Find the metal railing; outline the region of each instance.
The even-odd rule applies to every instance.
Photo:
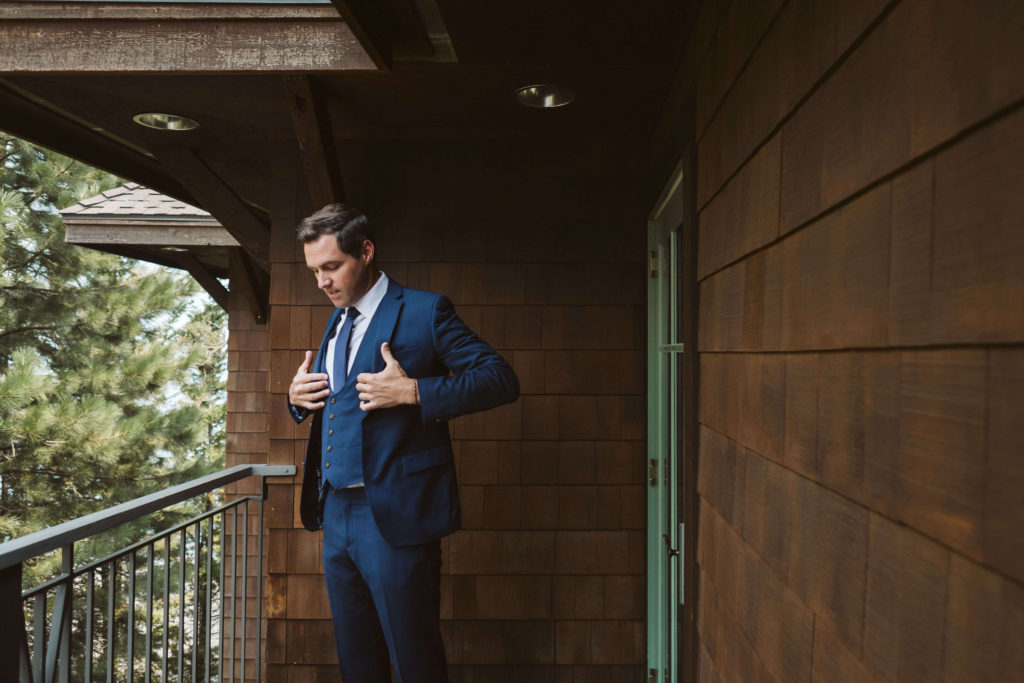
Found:
[[[239,465],[0,545],[0,667],[0,680],[17,676],[22,683],[46,683],[99,680],[128,682],[237,680],[246,681],[246,656],[256,661],[250,679],[260,680],[259,659],[262,641],[263,505],[267,492],[266,477],[295,475],[295,466]],[[260,476],[259,494],[240,497],[81,567],[74,567],[75,542],[251,476]],[[23,563],[55,550],[60,552],[60,573],[54,578],[22,592]],[[250,507],[255,507],[255,581],[249,572],[251,521]],[[254,582],[255,602],[249,612],[249,582]],[[254,650],[246,647],[254,639]]]

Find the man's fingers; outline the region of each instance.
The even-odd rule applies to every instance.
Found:
[[[403,377],[408,375],[391,352],[389,343],[385,342],[381,344],[381,351],[382,357],[385,362],[385,370],[381,374],[396,375]]]
[[[304,374],[307,372],[313,357],[312,351],[307,350],[305,353],[305,357],[304,360],[300,366],[299,372]]]

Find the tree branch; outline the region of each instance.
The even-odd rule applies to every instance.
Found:
[[[52,331],[56,329],[55,326],[28,326],[26,327],[18,328],[6,331],[0,331],[0,339],[9,336],[25,332],[36,331]]]

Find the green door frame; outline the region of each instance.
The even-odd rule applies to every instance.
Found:
[[[696,305],[695,288],[696,245],[695,216],[692,210],[693,154],[689,149],[671,176],[648,221],[649,278],[648,283],[648,407],[647,456],[648,460],[647,549],[647,679],[652,683],[672,683],[693,680],[696,662],[694,569],[695,565],[695,439],[696,373],[695,354]]]

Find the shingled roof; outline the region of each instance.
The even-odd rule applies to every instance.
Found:
[[[86,199],[61,211],[62,215],[78,218],[123,218],[142,217],[172,220],[186,218],[191,221],[204,219],[216,224],[215,219],[206,211],[133,182],[121,186]]]
[[[204,210],[135,183],[131,182],[81,201],[61,211],[66,228],[66,242],[101,248],[105,245],[115,245],[162,248],[166,251],[180,251],[185,248],[210,247],[238,247],[238,242],[213,216]]]
[[[60,212],[65,225],[65,242],[120,255],[187,270],[225,310],[228,304],[228,292],[217,279],[229,277],[232,250],[239,249],[239,242],[207,211],[130,181],[123,185],[86,199]]]

